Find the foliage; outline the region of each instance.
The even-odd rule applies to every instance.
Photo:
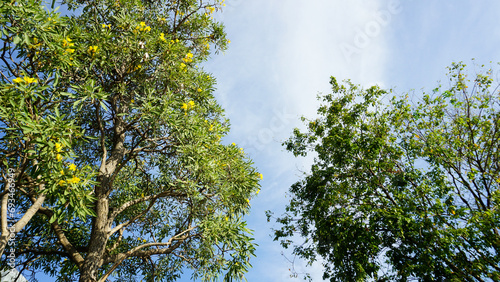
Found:
[[[394,98],[384,105],[380,99],[391,94],[375,86],[364,90],[348,81],[339,85],[335,79],[331,78],[333,93],[320,97],[323,102],[318,111],[319,118],[308,122],[308,129],[305,133],[297,129],[284,146],[297,157],[313,152],[317,153],[311,172],[290,188],[293,197],[282,216],[276,220],[282,226],[273,233],[286,249],[292,245],[294,253],[312,263],[320,258],[324,266],[324,278],[333,281],[362,281],[368,279],[379,281],[404,281],[415,279],[426,281],[480,281],[500,279],[500,210],[500,153],[498,145],[500,140],[500,98],[498,87],[493,85],[490,70],[475,75],[471,80],[464,71],[464,63],[452,64],[449,70],[450,87],[446,88],[438,87],[415,103],[408,100],[408,95],[402,98]],[[297,234],[305,239],[303,244],[294,243],[289,238]]]
[[[211,282],[223,274],[226,280],[241,279],[250,266],[249,259],[254,253],[255,246],[242,218],[249,210],[249,200],[258,192],[260,176],[242,150],[234,145],[223,145],[220,140],[229,131],[229,123],[213,96],[215,80],[199,66],[214,51],[224,50],[227,46],[223,25],[214,20],[213,14],[224,6],[223,2],[184,0],[68,0],[55,3],[68,10],[63,17],[40,0],[12,0],[0,2],[2,39],[0,71],[0,150],[3,181],[1,185],[2,209],[2,230],[0,254],[4,253],[10,232],[7,228],[8,174],[9,169],[15,169],[15,251],[18,267],[36,272],[40,270],[57,277],[57,281],[104,281],[109,277],[120,281],[134,277],[150,281],[172,281],[178,278],[186,267],[192,268],[195,277]]]

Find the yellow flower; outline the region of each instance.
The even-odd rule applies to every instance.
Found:
[[[36,78],[33,78],[27,77],[26,76],[22,78],[19,77],[15,79],[13,79],[13,82],[16,83],[23,83],[23,82],[28,84],[35,83],[38,81]]]
[[[194,101],[189,101],[188,104],[190,108],[193,108],[194,106]]]
[[[56,159],[58,162],[62,161],[62,156],[59,154],[56,155]]]
[[[187,104],[185,103],[183,103],[181,108],[185,110],[189,109],[188,108]]]
[[[65,182],[64,180],[60,180],[58,183],[58,185],[62,186],[63,184],[64,186]]]
[[[212,131],[213,129],[213,125],[210,125],[209,131]]]
[[[26,77],[24,77],[24,81],[29,84],[34,83],[36,83],[38,80],[34,78]]]
[[[230,219],[226,216],[225,219],[227,221]]]
[[[59,143],[55,143],[55,148],[56,152],[61,152],[62,148],[62,145]]]
[[[76,165],[74,164],[70,164],[69,166],[69,170],[74,171],[76,170]]]
[[[259,172],[259,176],[261,180],[263,179],[263,175],[260,173]]]
[[[260,189],[256,191],[257,196],[258,195],[260,191]]]
[[[202,92],[202,89],[200,88],[197,89],[198,92]]]
[[[61,170],[60,173],[62,175],[64,175],[64,170]]]
[[[160,40],[161,40],[165,42],[166,42],[166,39],[164,37],[164,33],[160,33]]]
[[[74,46],[74,43],[71,43],[72,40],[68,37],[66,37],[63,41],[63,47],[70,47]]]
[[[93,55],[95,55],[96,51],[97,53],[98,46],[89,46],[88,51]]]
[[[237,145],[233,142],[232,145],[235,146]]]
[[[192,62],[193,54],[191,53],[189,53],[184,56],[186,57],[182,59],[183,61],[188,63],[191,62]]]
[[[184,68],[187,66],[183,63],[181,63],[180,66],[180,68]]]
[[[66,49],[65,51],[69,53],[74,53],[75,50],[73,49]]]
[[[146,243],[148,241],[144,239],[143,242]]]
[[[79,178],[75,176],[72,176],[74,177],[70,179],[69,178],[68,183],[73,183],[75,184],[80,182],[80,178]]]

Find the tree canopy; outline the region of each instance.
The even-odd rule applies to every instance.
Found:
[[[335,78],[331,78],[332,93],[318,97],[322,102],[316,119],[303,119],[308,127],[305,131],[295,129],[292,137],[282,144],[297,157],[315,153],[312,170],[290,188],[292,196],[284,214],[276,219],[281,227],[274,231],[274,236],[285,248],[292,247],[295,254],[311,263],[321,261],[324,267],[324,278],[333,281],[407,281],[413,279],[428,281],[477,281],[500,280],[500,150],[500,98],[498,84],[494,84],[491,69],[470,75],[466,72],[464,63],[454,63],[449,69],[449,85],[436,87],[431,93],[424,93],[418,101],[410,100],[409,95],[383,100],[393,94],[376,86],[364,89],[348,81],[339,84]],[[294,242],[292,237],[298,235],[303,238],[304,242]]]
[[[229,123],[213,96],[215,79],[199,65],[215,51],[224,50],[228,42],[222,25],[212,15],[224,6],[223,1],[165,0],[67,0],[54,2],[68,10],[61,15],[40,0],[12,0],[0,2],[2,41],[0,53],[0,148],[2,179],[0,186],[1,208],[0,257],[14,255],[17,267],[22,273],[42,271],[62,281],[99,281],[116,280],[175,281],[187,268],[204,281],[213,281],[222,275],[225,280],[240,279],[250,266],[249,259],[254,253],[255,245],[242,217],[249,211],[249,200],[258,193],[261,176],[241,148],[234,145],[223,145],[220,140],[229,131]],[[2,267],[7,267],[6,260],[1,259]]]

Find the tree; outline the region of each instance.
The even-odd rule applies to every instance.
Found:
[[[390,93],[375,86],[365,90],[347,81],[340,85],[331,77],[333,94],[321,96],[322,104],[318,109],[319,119],[307,120],[308,128],[305,132],[295,129],[292,137],[283,144],[296,157],[316,153],[310,173],[289,189],[293,196],[283,216],[276,218],[281,227],[274,231],[274,240],[280,240],[283,247],[292,247],[294,254],[312,263],[321,258],[324,266],[324,278],[333,281],[362,281],[368,279],[379,281],[407,281],[413,279],[428,281],[483,281],[500,279],[500,195],[499,191],[500,179],[500,97],[497,85],[493,85],[490,70],[475,75],[469,79],[461,62],[449,67],[450,86],[446,88],[438,87],[417,102],[411,102],[407,97],[395,98],[384,104],[380,97],[388,97]],[[304,243],[295,243],[290,238],[297,234],[304,238]]]
[[[57,3],[68,9],[63,17],[39,0],[13,0],[0,2],[2,36],[0,101],[1,207],[0,255],[6,258],[13,256],[21,271],[41,271],[57,277],[57,281],[101,281],[118,280],[175,281],[187,267],[193,269],[193,276],[210,282],[223,274],[225,280],[242,279],[256,248],[242,216],[249,211],[249,200],[258,192],[260,175],[241,149],[234,145],[223,145],[220,140],[229,131],[229,123],[213,96],[215,80],[199,66],[213,51],[225,50],[227,42],[222,24],[215,21],[212,14],[223,6],[223,2],[184,0],[67,0]],[[2,267],[7,267],[7,259],[2,259]]]

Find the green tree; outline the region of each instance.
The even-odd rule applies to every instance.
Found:
[[[70,0],[55,3],[68,9],[63,17],[40,0],[12,0],[0,2],[2,42],[0,53],[0,150],[2,175],[0,255],[5,258],[13,252],[19,270],[41,271],[57,277],[57,281],[95,281],[120,280],[172,281],[178,278],[186,267],[193,269],[193,276],[209,282],[223,275],[225,280],[242,279],[256,248],[242,216],[249,211],[249,200],[258,192],[260,176],[240,147],[220,144],[229,129],[229,123],[213,96],[215,80],[199,66],[214,51],[225,50],[227,42],[223,26],[212,17],[224,4],[218,1],[172,0]],[[7,267],[6,260],[2,259],[2,266]]]
[[[293,196],[283,216],[276,218],[281,227],[275,230],[274,236],[285,248],[292,247],[293,253],[311,263],[321,258],[324,266],[324,278],[333,281],[407,281],[412,278],[427,281],[475,281],[500,280],[500,190],[500,97],[497,85],[493,85],[490,70],[474,75],[470,80],[464,70],[465,65],[458,63],[449,68],[450,87],[438,87],[417,102],[409,102],[408,95],[383,103],[381,98],[392,95],[376,86],[364,90],[348,81],[342,84],[331,78],[333,93],[320,97],[323,103],[318,110],[319,118],[312,120],[302,119],[309,124],[305,132],[295,129],[292,137],[283,144],[296,157],[316,153],[311,172],[289,189]],[[305,239],[301,244],[292,242],[295,235],[299,235]]]

